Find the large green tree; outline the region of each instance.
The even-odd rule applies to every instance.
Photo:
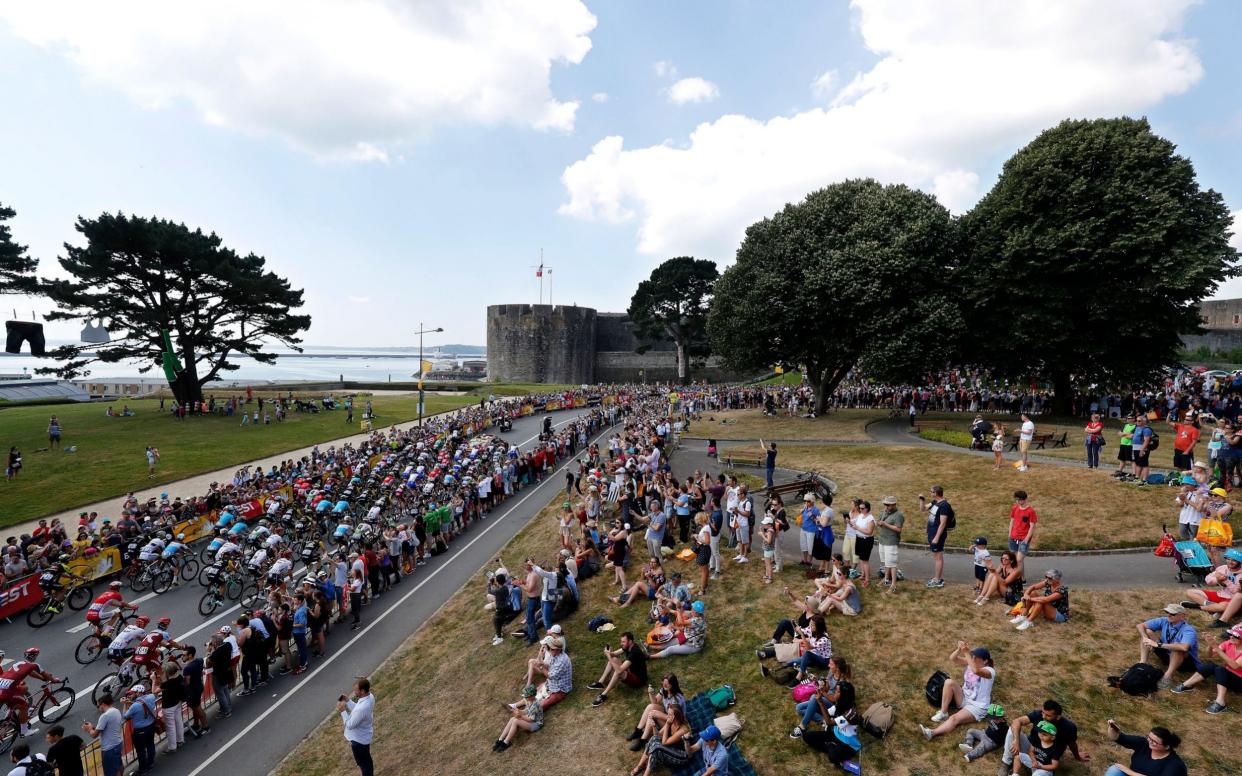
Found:
[[[45,280],[41,288],[57,307],[48,320],[108,319],[112,340],[102,345],[70,344],[47,352],[61,364],[41,371],[67,377],[90,373],[83,368],[92,363],[137,360],[143,373],[162,365],[177,401],[201,401],[203,384],[223,373],[240,368],[232,359],[239,355],[270,364],[278,357],[263,347],[275,342],[300,351],[300,334],[310,326],[310,316],[293,314],[303,304],[302,291],[292,289],[288,281],[265,269],[265,258],[251,254],[243,256],[224,246],[220,238],[170,221],[106,213],[95,219],[79,219],[76,227],[86,241],[84,248],[66,244],[66,255],[58,260],[70,280]]]
[[[24,294],[33,293],[38,286],[35,274],[38,261],[26,254],[26,247],[13,241],[10,228],[5,222],[15,216],[15,210],[0,204],[0,294]]]
[[[828,396],[856,365],[877,378],[904,379],[944,366],[962,320],[946,284],[956,248],[956,228],[947,210],[931,196],[907,187],[862,179],[833,184],[749,227],[737,254],[737,261],[718,280],[707,325],[714,352],[738,369],[766,368],[776,364],[801,367],[815,392],[817,413],[822,411]]]
[[[639,340],[671,339],[676,345],[678,377],[683,383],[687,376],[689,358],[707,356],[709,349],[706,333],[706,321],[714,285],[720,274],[714,261],[682,256],[669,259],[654,269],[648,279],[641,282],[632,298],[627,312]]]
[[[1059,407],[1068,408],[1073,385],[1148,383],[1161,368],[1177,364],[1181,334],[1200,331],[1199,303],[1224,280],[1238,274],[1238,253],[1228,245],[1232,218],[1218,192],[1200,189],[1191,161],[1175,153],[1175,144],[1154,134],[1145,119],[1071,120],[1045,131],[1007,161],[995,186],[962,221],[969,249],[959,277],[969,318],[965,359],[990,366],[1009,376],[1040,376],[1052,382]]]

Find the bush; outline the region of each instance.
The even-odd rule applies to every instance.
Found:
[[[919,436],[929,440],[964,448],[970,448],[972,443],[972,437],[968,432],[952,430],[930,429],[926,429],[918,432]]]

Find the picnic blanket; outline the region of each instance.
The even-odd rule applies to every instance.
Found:
[[[687,700],[685,714],[692,731],[697,734],[714,722],[717,712],[705,693],[702,692]],[[757,776],[754,768],[742,754],[738,745],[734,743],[726,747],[729,754],[729,776]],[[686,766],[673,771],[673,776],[693,776],[704,769],[703,761],[700,753],[696,752]]]

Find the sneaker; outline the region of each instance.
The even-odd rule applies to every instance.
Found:
[[[1018,625],[1016,629],[1019,631],[1024,631],[1034,628],[1034,623],[1028,620],[1024,620],[1023,622]]]
[[[1205,713],[1215,715],[1222,713],[1227,710],[1227,707],[1214,701],[1205,708]]]
[[[286,666],[282,668],[278,671],[278,675],[284,676],[292,673],[293,669]]]
[[[896,572],[896,579],[899,581],[904,581],[906,578],[902,570],[898,569]]]
[[[1019,472],[1024,472],[1028,471],[1029,467],[1024,465],[1024,466],[1017,467]]]
[[[1209,627],[1214,628],[1218,628],[1223,629],[1229,627],[1228,624],[1221,619],[1215,617],[1210,624]]]
[[[1196,610],[1201,609],[1201,604],[1194,601],[1185,600],[1180,602],[1181,606],[1188,609],[1194,609]]]
[[[1017,625],[1021,623],[1025,619],[1025,615],[1018,615],[1010,620],[1010,624]]]
[[[1180,683],[1170,689],[1171,692],[1175,694],[1181,694],[1185,693],[1190,692],[1192,688],[1186,687],[1184,683]]]
[[[762,677],[769,678],[771,673],[769,669],[761,662],[759,664],[759,669]]]
[[[931,721],[938,724],[946,720],[949,716],[945,711],[938,711],[930,717]]]
[[[933,588],[937,587],[937,579],[933,578],[927,581],[925,585],[926,588]]]
[[[504,638],[501,636],[495,636],[492,641],[492,646],[498,646],[504,642]]]
[[[795,726],[795,727],[788,736],[792,739],[799,739],[802,737],[803,733],[801,726]]]
[[[964,752],[968,752],[973,748],[970,744],[962,743],[958,743],[958,749]],[[969,761],[969,758],[966,759]]]
[[[924,737],[929,741],[933,740],[934,736],[932,729],[928,728],[920,723],[919,728]]]
[[[749,560],[749,558],[744,556],[738,559],[739,564],[740,563],[747,563]]]
[[[602,705],[606,702],[607,698],[606,694],[600,693],[592,702],[592,707],[598,707]]]
[[[1162,677],[1158,682],[1158,689],[1169,689],[1172,684],[1171,680],[1166,677]]]
[[[934,588],[940,589],[945,587],[945,580],[941,579],[937,579]]]
[[[593,682],[587,685],[586,689],[596,691],[602,691],[604,688],[604,683],[598,682]]]
[[[733,556],[732,560],[736,562],[741,560],[742,556],[739,554],[740,555]]]
[[[629,750],[633,752],[637,752],[641,751],[645,748],[647,744],[646,740],[640,739],[633,741],[629,746]]]
[[[632,732],[626,739],[626,741],[633,741],[638,740],[642,738],[642,731],[636,727]]]

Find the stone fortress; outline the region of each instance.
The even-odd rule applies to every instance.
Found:
[[[590,308],[560,305],[507,304],[488,306],[487,311],[487,367],[489,380],[505,382],[579,384],[628,382],[665,382],[677,380],[676,348],[672,341],[639,343],[626,313],[602,313]],[[689,377],[696,380],[729,381],[739,379],[720,367],[717,359],[708,359],[704,368],[691,369]],[[642,353],[637,352],[645,343],[649,347]]]
[[[1242,297],[1233,299],[1213,299],[1200,302],[1202,324],[1205,330],[1202,334],[1182,335],[1183,344],[1190,351],[1205,345],[1213,351],[1226,351],[1242,347]]]

